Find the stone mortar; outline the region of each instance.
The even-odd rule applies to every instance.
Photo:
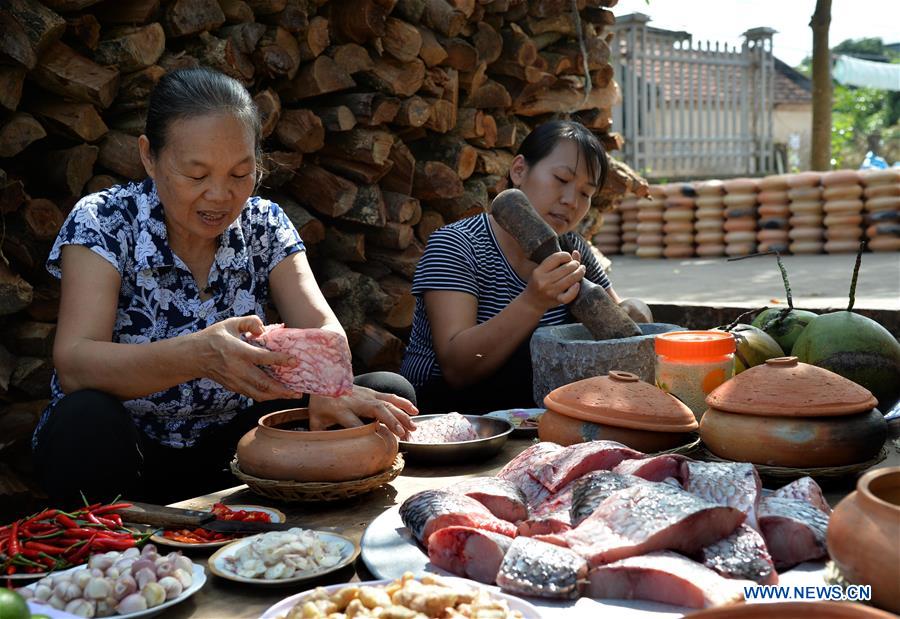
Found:
[[[644,334],[640,336],[598,341],[593,339],[588,330],[580,323],[539,327],[531,337],[530,347],[533,370],[533,393],[536,405],[543,408],[543,397],[558,387],[586,378],[606,374],[611,370],[620,370],[634,373],[647,383],[655,384],[655,359],[654,338],[656,334],[681,330],[680,326],[664,323],[647,323],[638,325]]]

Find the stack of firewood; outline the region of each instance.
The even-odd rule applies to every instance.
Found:
[[[0,205],[4,222],[0,274],[0,317],[4,336],[0,350],[0,398],[31,402],[35,411],[48,393],[59,286],[44,270],[44,260],[65,216],[81,195],[145,176],[135,143],[143,130],[149,93],[161,76],[175,68],[204,65],[238,78],[253,94],[263,117],[266,174],[259,192],[280,202],[307,244],[319,284],[348,333],[358,370],[397,369],[413,316],[410,281],[429,235],[442,225],[483,211],[504,184],[507,167],[521,141],[534,124],[559,115],[576,118],[597,132],[611,151],[621,146],[619,135],[609,134],[611,107],[620,95],[608,60],[613,0],[162,0],[4,0],[0,7]],[[595,211],[610,210],[627,190],[641,195],[647,186],[626,167],[615,163],[606,189],[595,201]],[[589,237],[598,229],[596,216],[588,217],[582,231]]]

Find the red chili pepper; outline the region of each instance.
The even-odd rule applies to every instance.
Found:
[[[19,522],[17,521],[12,523],[10,533],[8,544],[9,552],[10,555],[14,556],[19,553],[20,548],[18,538],[18,530]]]
[[[67,515],[62,513],[58,513],[55,518],[60,524],[69,529],[76,529],[79,525],[71,518]]]
[[[24,549],[29,549],[48,553],[49,554],[57,554],[63,552],[66,548],[44,543],[31,541],[27,541],[22,544]]]
[[[90,551],[96,538],[91,538],[84,543],[75,553],[68,557],[68,561],[73,565],[77,565],[83,562],[85,558]]]
[[[134,505],[130,503],[124,502],[104,506],[91,510],[94,515],[100,515],[120,510],[129,508]]]
[[[93,544],[97,551],[124,550],[135,546],[136,542],[133,538],[119,539],[106,538],[98,537]]]

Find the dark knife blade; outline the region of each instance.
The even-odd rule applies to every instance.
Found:
[[[167,528],[194,528],[199,527],[222,533],[251,533],[271,531],[282,531],[299,526],[295,524],[228,520],[218,520],[212,512],[189,510],[137,502],[133,502],[133,507],[117,511],[124,521]]]

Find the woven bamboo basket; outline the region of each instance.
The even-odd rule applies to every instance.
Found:
[[[786,483],[807,476],[811,477],[819,481],[837,480],[860,474],[885,459],[888,453],[886,444],[876,456],[866,461],[849,465],[829,467],[818,467],[796,468],[754,464],[760,476],[767,480]],[[703,446],[698,449],[695,455],[698,460],[714,462],[734,462],[731,460],[720,458]]]
[[[240,480],[248,486],[251,491],[266,497],[285,502],[309,502],[341,500],[369,492],[387,484],[398,476],[405,466],[404,458],[398,453],[391,467],[380,473],[362,479],[340,482],[306,482],[263,479],[249,475],[241,471],[237,457],[231,463],[231,471]]]

